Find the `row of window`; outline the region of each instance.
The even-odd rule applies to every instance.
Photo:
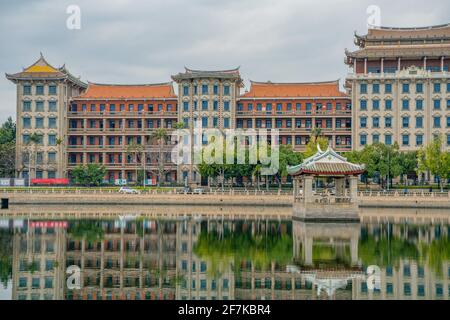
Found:
[[[48,146],[56,146],[57,144],[57,136],[54,134],[49,134],[48,137]],[[22,142],[25,146],[26,145],[30,144],[30,134],[23,134],[22,137]],[[37,139],[36,144],[41,146],[44,145],[44,134],[37,134]]]
[[[380,94],[380,83],[373,83],[371,87],[371,94]],[[424,92],[424,84],[419,82],[415,84],[415,93],[419,94]],[[384,94],[391,94],[393,90],[392,83],[384,83]],[[435,82],[433,85],[433,93],[441,93],[442,89],[442,84],[439,82]],[[368,84],[364,83],[360,83],[360,94],[368,94]],[[402,93],[410,93],[410,83],[402,83]],[[446,92],[450,94],[450,81],[446,85]]]
[[[43,283],[43,288],[53,288],[53,277],[45,277]],[[39,278],[35,277],[31,279],[31,287],[34,288],[41,288],[41,278]],[[22,288],[27,288],[28,286],[28,279],[25,277],[20,277],[19,280],[19,289]]]
[[[40,165],[44,164],[44,159],[45,153],[43,152],[36,152],[35,157],[36,164]],[[47,155],[47,163],[50,164],[55,164],[56,162],[56,152],[49,152],[45,155]],[[28,164],[30,155],[30,154],[26,152],[22,154],[22,160],[24,164]],[[33,155],[32,155],[33,157],[35,156]]]
[[[195,117],[192,121],[188,118],[183,118],[183,123],[185,128],[192,128],[193,124],[194,124],[199,120]],[[209,127],[210,122],[208,117],[202,117],[201,119],[201,123],[202,127]],[[230,128],[230,118],[223,118],[223,128]],[[218,127],[219,123],[219,118],[217,117],[213,117],[212,120],[212,127],[214,128]]]
[[[79,112],[77,111],[85,112],[89,111],[90,112],[104,112],[106,111],[110,113],[119,112],[141,112],[145,111],[150,112],[160,112],[164,111],[169,112],[173,112],[177,111],[177,107],[176,103],[173,105],[169,103],[167,104],[158,104],[155,106],[152,104],[143,105],[145,104],[121,104],[117,105],[113,103],[109,103],[108,108],[106,104],[90,104],[88,109],[87,104],[76,105],[75,103],[71,105],[70,112]],[[146,107],[144,111],[145,105]]]
[[[209,110],[209,105],[210,105],[208,100],[202,100],[201,103],[201,111],[205,111]],[[230,101],[224,101],[223,104],[223,111],[228,112],[230,111]],[[183,105],[183,111],[185,112],[189,112],[190,110],[190,103],[184,100]],[[213,101],[212,108],[213,111],[218,111],[219,107],[219,105],[218,101]],[[194,101],[193,104],[193,111],[198,111],[198,101]]]
[[[403,294],[406,296],[411,296],[412,292],[410,283],[403,283]],[[443,296],[444,294],[444,289],[442,284],[436,283],[435,286],[435,295],[438,296]],[[418,284],[417,287],[417,296],[422,297],[424,297],[426,292],[425,289],[425,285],[423,284]],[[386,283],[386,294],[390,295],[394,293],[394,284],[392,283]],[[361,282],[361,291],[362,293],[366,293],[368,292],[367,287],[367,283],[363,282],[362,284]],[[448,289],[450,295],[450,285]]]
[[[147,125],[146,128],[159,128],[163,126],[166,128],[172,128],[173,122],[177,121],[170,119],[147,119],[146,122]],[[104,124],[103,120],[95,120],[91,119],[87,121],[87,128],[95,128],[102,129],[104,128]],[[131,128],[131,129],[135,128],[140,129],[143,127],[143,120],[126,120],[126,128]],[[118,120],[109,120],[107,123],[109,129],[123,129],[123,123],[122,118]],[[84,120],[77,120],[73,119],[69,121],[69,129],[77,128],[81,128],[80,129],[84,128]]]
[[[410,144],[410,134],[402,134],[401,137],[401,145],[404,146],[409,146]],[[360,134],[359,138],[359,142],[361,146],[367,145],[368,141],[368,135],[363,133],[364,134]],[[415,144],[417,146],[422,146],[424,141],[424,135],[422,134],[416,134],[415,137],[416,137]],[[392,135],[390,134],[385,134],[384,137],[384,143],[387,145],[392,145],[393,141],[392,140]],[[380,134],[376,133],[372,135],[372,143],[376,143],[380,142]],[[450,146],[450,134],[446,134],[447,140],[447,145]]]
[[[448,71],[450,66],[444,65],[443,70],[442,70],[440,65],[437,65],[433,66],[427,65],[425,69],[425,70],[433,72],[437,72]],[[382,67],[381,69],[381,65],[377,65],[379,66],[368,66],[367,68],[367,72],[370,73],[374,73],[378,74],[381,73]],[[386,73],[394,73],[398,70],[396,66],[383,66],[383,72]],[[411,43],[416,43],[413,41],[411,41]],[[424,42],[417,42],[421,44]],[[381,44],[381,42],[378,43]],[[419,68],[422,69],[424,68]]]
[[[415,128],[423,128],[423,122],[424,116],[415,116]],[[433,128],[441,128],[441,116],[433,116]],[[372,116],[372,128],[380,128],[380,117],[376,116]],[[409,128],[410,124],[410,116],[402,116],[402,128]],[[392,128],[392,117],[387,115],[384,119],[385,124],[385,128]],[[367,128],[368,126],[367,121],[369,117],[360,117],[360,128]],[[450,116],[446,116],[446,127],[450,129]]]
[[[49,128],[50,129],[56,129],[57,127],[57,118],[55,117],[48,117],[47,120],[47,126],[45,126],[45,118],[43,117],[35,117],[34,120],[34,124],[35,124],[34,128],[39,129]],[[23,117],[22,120],[22,125],[24,129],[31,129],[32,125],[32,118],[30,117]]]
[[[303,104],[301,103],[295,103],[295,111],[312,111],[314,106],[316,111],[326,111],[331,112],[333,109],[333,103],[329,102],[327,103],[319,103],[321,102],[314,103],[308,102]],[[240,111],[246,111],[250,112],[255,110],[258,111],[265,111],[270,112],[272,110],[273,103],[256,103],[256,110],[253,103],[238,103],[237,110]],[[292,103],[285,103],[287,104],[280,103],[276,103],[276,112],[287,111],[292,111],[293,105]],[[335,110],[342,110],[351,111],[351,103],[346,103],[344,107],[340,102],[335,102]]]
[[[206,85],[201,85],[201,94],[206,95],[210,94],[210,86]],[[224,85],[223,88],[223,95],[226,96],[230,95],[230,86],[228,85]],[[188,96],[190,93],[189,86],[184,84],[183,89],[183,96]],[[212,88],[212,94],[217,95],[219,94],[219,86],[217,85],[213,85]],[[197,90],[199,89],[197,85],[193,85],[193,95],[197,95],[199,91]]]
[[[45,101],[34,101],[35,103],[34,111],[37,112],[45,112]],[[24,112],[31,112],[32,110],[32,101],[23,101],[22,110]],[[52,112],[56,112],[57,110],[57,101],[48,101],[48,106],[47,111]]]
[[[415,99],[415,110],[423,110],[424,106],[424,99]],[[433,110],[441,110],[442,99],[433,99]],[[384,99],[384,110],[392,110],[393,100],[391,99]],[[376,99],[371,100],[372,104],[372,110],[380,110],[380,101],[382,100]],[[410,110],[410,99],[402,99],[402,110]],[[365,99],[360,99],[360,110],[364,111],[368,109],[368,101]],[[450,99],[446,99],[446,105],[447,109],[450,109]]]
[[[37,95],[45,95],[45,86],[46,85],[38,84],[34,86],[34,94]],[[33,95],[33,89],[32,91],[33,86],[28,84],[24,84],[26,85],[23,85],[23,94],[26,95]],[[57,95],[57,85],[48,85],[47,88],[47,95]]]
[[[275,128],[292,128],[294,123],[295,128],[312,128],[314,123],[314,127],[332,129],[333,119],[331,118],[327,118],[325,119],[295,119],[295,122],[291,119],[272,119],[255,119],[255,128],[272,128],[274,122]],[[246,128],[253,128],[253,119],[236,119],[236,128],[244,128],[244,123],[246,126]],[[335,119],[335,128],[351,128],[351,119]]]

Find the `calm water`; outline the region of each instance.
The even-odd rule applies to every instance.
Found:
[[[160,220],[129,217],[124,219],[90,220],[60,220],[6,219],[0,220],[0,299],[94,299],[147,299],[151,300],[174,299],[369,299],[449,299],[450,249],[448,219],[397,222],[325,223],[306,223],[290,220],[241,220],[186,218]],[[69,266],[79,266],[80,289],[67,287],[68,276],[66,272]],[[77,272],[69,280],[69,284],[77,285]],[[367,276],[368,266],[375,270],[374,277]]]

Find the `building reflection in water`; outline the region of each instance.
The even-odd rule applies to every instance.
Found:
[[[69,220],[67,227],[36,224],[11,220],[2,227],[2,243],[6,229],[12,243],[11,249],[1,245],[1,257],[11,255],[12,299],[48,299],[99,300],[132,299],[150,300],[197,299],[250,299],[254,300],[287,299],[449,299],[450,253],[449,226],[444,223],[409,224],[405,223],[317,223],[296,221],[199,219],[192,218],[183,220]],[[77,264],[81,270],[81,290],[68,290],[67,283],[66,267]],[[381,287],[372,291],[367,285],[365,270],[371,264],[381,268]],[[1,270],[8,269],[7,263],[2,260]]]

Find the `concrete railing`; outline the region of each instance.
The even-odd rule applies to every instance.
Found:
[[[411,191],[405,192],[398,190],[393,191],[368,191],[358,192],[358,196],[361,198],[450,198],[450,191],[446,192],[433,192],[415,191]]]

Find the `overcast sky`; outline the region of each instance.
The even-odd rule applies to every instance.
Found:
[[[14,73],[31,64],[43,53],[49,63],[55,66],[65,64],[71,72],[86,81],[105,83],[149,83],[170,81],[170,75],[182,71],[184,66],[199,69],[221,69],[241,66],[241,75],[248,87],[249,80],[262,81],[296,82],[344,79],[348,69],[344,62],[344,48],[354,49],[353,38],[354,30],[363,35],[367,29],[367,8],[371,5],[377,5],[381,11],[381,25],[392,26],[418,26],[442,24],[450,22],[450,2],[446,0],[401,0],[393,1],[359,0],[208,0],[88,1],[75,0],[67,1],[14,1],[0,0],[0,72],[0,121],[4,121],[8,116],[15,116],[16,92],[15,86],[4,77],[4,73]],[[67,15],[66,7],[73,4],[78,5],[81,10],[81,30],[69,30],[66,26]]]

